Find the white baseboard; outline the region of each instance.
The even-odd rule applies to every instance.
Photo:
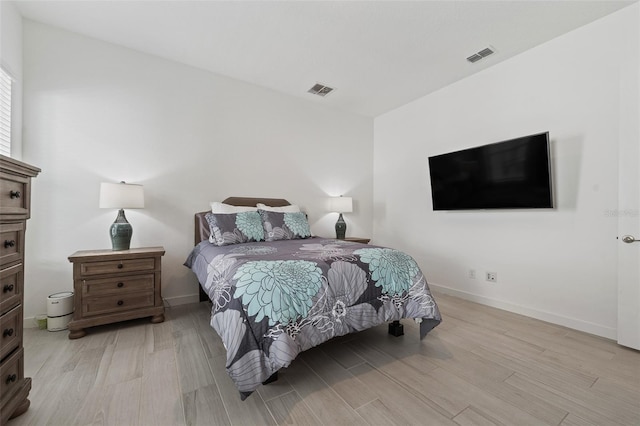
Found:
[[[617,331],[616,329],[585,321],[531,308],[505,301],[471,293],[432,283],[429,283],[430,288],[435,291],[454,296],[463,299],[537,319],[595,335],[611,339],[616,340],[617,336]],[[164,298],[165,307],[175,306],[199,302],[199,293],[188,295]],[[33,328],[38,327],[33,317],[24,317],[24,328]]]
[[[165,308],[169,308],[175,306],[193,303],[197,303],[199,300],[199,293],[174,297],[163,298],[164,302]],[[31,316],[32,317],[24,317],[23,324],[23,328],[36,328],[37,324],[35,320],[35,317]]]
[[[23,322],[23,328],[36,328],[38,327],[35,320],[35,317],[24,317]]]
[[[166,308],[170,307],[175,306],[199,302],[199,293],[185,295],[184,296],[166,297],[163,298],[164,302]]]
[[[526,316],[587,333],[614,340],[617,338],[617,330],[613,328],[549,312],[539,310],[505,301],[471,293],[436,284],[429,283],[430,288],[435,291],[450,295],[474,302]]]

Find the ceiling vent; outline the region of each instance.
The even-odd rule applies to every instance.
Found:
[[[324,97],[330,93],[335,89],[320,83],[318,83],[308,90],[308,93],[314,94],[319,96]]]
[[[468,62],[474,63],[496,52],[491,47],[487,47],[470,56],[466,58]]]

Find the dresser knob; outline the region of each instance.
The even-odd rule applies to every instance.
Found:
[[[21,196],[21,195],[20,191],[12,191],[14,190],[10,191],[10,197],[11,199],[20,198]]]
[[[15,240],[5,240],[4,242],[4,246],[5,248],[14,247],[15,245]]]
[[[17,376],[16,374],[12,374],[8,376],[7,377],[5,381],[6,384],[9,384],[16,381],[17,380]]]
[[[4,285],[3,289],[3,293],[7,293],[13,291],[14,287],[13,283],[8,285]]]
[[[121,263],[119,264],[118,264],[117,268],[120,269],[122,269],[124,265]]]
[[[9,337],[13,335],[14,331],[14,329],[5,329],[3,332],[3,337]]]
[[[118,302],[117,300],[117,305],[120,306],[121,306],[125,303],[121,300],[119,300]]]

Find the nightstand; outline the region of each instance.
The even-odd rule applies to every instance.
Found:
[[[364,244],[368,244],[370,241],[371,240],[367,238],[351,237],[346,237],[344,240],[346,241],[360,243]]]
[[[84,328],[138,318],[151,317],[151,322],[155,323],[164,322],[164,307],[161,295],[161,258],[165,252],[164,247],[150,247],[118,251],[108,250],[99,250],[79,251],[68,257],[73,266],[74,292],[74,314],[69,326],[69,339],[81,338],[87,333]]]

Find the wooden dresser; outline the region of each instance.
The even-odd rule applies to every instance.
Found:
[[[8,419],[24,413],[29,407],[28,395],[31,388],[31,379],[24,377],[23,321],[25,253],[25,237],[26,221],[30,216],[30,197],[31,179],[39,173],[40,169],[19,161],[0,155],[0,425],[4,425]]]
[[[100,325],[138,318],[151,317],[153,323],[164,322],[164,308],[161,292],[161,258],[165,252],[164,247],[149,247],[118,251],[108,250],[95,250],[79,251],[68,257],[73,264],[74,290],[74,314],[69,326],[69,339],[81,338],[86,334],[85,328]]]

